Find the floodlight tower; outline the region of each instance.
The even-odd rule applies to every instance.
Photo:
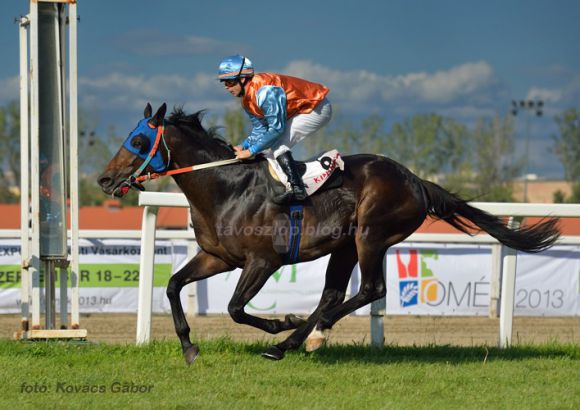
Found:
[[[521,100],[520,101],[512,100],[512,108],[511,113],[515,118],[521,110],[526,113],[526,128],[525,151],[525,163],[524,186],[523,190],[524,194],[524,202],[528,202],[528,180],[530,156],[529,152],[530,128],[530,119],[532,116],[541,117],[543,114],[544,101],[540,100]]]

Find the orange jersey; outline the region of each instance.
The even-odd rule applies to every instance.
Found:
[[[248,113],[258,118],[263,118],[264,114],[258,103],[257,93],[263,86],[272,86],[282,88],[286,95],[286,119],[290,119],[298,114],[309,113],[325,98],[329,91],[326,86],[316,83],[311,82],[298,78],[284,75],[268,73],[261,73],[255,75],[251,81],[245,85],[245,93],[242,99],[242,106]]]

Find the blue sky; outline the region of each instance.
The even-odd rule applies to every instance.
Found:
[[[217,66],[223,56],[235,53],[245,54],[252,59],[257,70],[281,72],[325,83],[331,88],[330,99],[341,114],[358,119],[372,113],[382,114],[389,124],[418,113],[433,112],[470,124],[478,118],[508,114],[512,99],[543,99],[545,103],[544,118],[532,118],[530,171],[555,179],[563,175],[560,163],[548,150],[552,143],[550,136],[556,132],[553,117],[567,108],[580,108],[580,0],[495,0],[311,1],[295,0],[291,2],[261,1],[148,1],[79,0],[79,98],[81,107],[98,129],[113,125],[122,134],[130,130],[141,114],[145,103],[181,105],[190,112],[206,108],[216,116],[236,103],[214,79]],[[28,0],[7,0],[0,21],[0,41],[3,59],[0,69],[0,105],[18,98],[18,28],[12,19],[28,12]],[[519,148],[523,147],[525,125],[520,117],[516,123]]]

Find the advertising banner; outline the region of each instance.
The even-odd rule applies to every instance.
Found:
[[[112,239],[100,240],[91,240],[81,239],[79,250],[79,303],[81,313],[110,312],[135,312],[137,305],[139,274],[140,241]],[[21,264],[20,245],[18,240],[0,240],[0,313],[20,313],[21,283]],[[186,244],[167,241],[157,241],[155,251],[155,265],[153,306],[155,312],[168,312],[170,308],[164,292],[175,266],[182,264],[186,257]],[[60,305],[59,276],[57,273],[56,296],[56,307]],[[43,276],[41,273],[41,296],[44,292]],[[44,305],[43,298],[40,306]]]
[[[479,245],[456,245],[433,243],[403,243],[390,249],[386,257],[387,315],[488,315],[490,297],[491,247]],[[140,240],[90,240],[82,239],[80,246],[80,313],[109,312],[136,312],[139,274]],[[515,315],[548,316],[580,315],[580,246],[560,246],[536,255],[518,253],[515,302]],[[263,288],[246,306],[246,311],[255,314],[309,314],[316,308],[322,292],[329,255],[314,261],[283,267],[272,275]],[[153,311],[157,313],[170,313],[170,308],[165,291],[170,276],[186,263],[187,245],[186,241],[156,241],[153,303]],[[18,313],[20,309],[20,245],[17,239],[0,239],[0,313]],[[242,271],[237,269],[231,272],[221,274],[188,286],[197,286],[198,312],[203,314],[226,313],[228,304]],[[347,295],[356,295],[360,282],[358,265],[353,272]],[[358,310],[356,314],[368,315],[369,305]],[[187,287],[180,293],[184,307],[187,294]]]
[[[396,247],[387,254],[387,314],[438,315],[487,315],[489,311],[491,262],[491,246],[430,244],[404,244]]]
[[[418,244],[398,244],[387,256],[387,314],[440,315],[488,315],[490,296],[491,247],[474,245]],[[541,316],[553,316],[580,315],[580,247],[570,246],[552,248],[539,254],[518,253],[517,259],[515,305],[514,315]]]

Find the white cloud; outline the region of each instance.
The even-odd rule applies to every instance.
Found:
[[[126,33],[119,37],[112,40],[115,46],[135,54],[149,56],[168,56],[210,54],[226,54],[244,48],[241,44],[223,41],[211,38],[191,35],[189,36],[182,36],[164,33],[154,30],[139,30]]]
[[[563,95],[562,90],[558,89],[550,89],[544,88],[534,87],[529,90],[526,98],[529,100],[542,100],[545,102],[558,102],[562,99]]]
[[[0,103],[5,104],[11,101],[18,100],[19,98],[19,76],[15,76],[7,78],[0,80]]]
[[[419,72],[396,76],[384,76],[364,70],[340,71],[306,61],[296,61],[291,63],[284,69],[285,73],[322,82],[330,87],[339,100],[359,102],[376,102],[377,98],[381,102],[391,103],[402,100],[412,103],[427,103],[440,104],[449,103],[457,99],[484,92],[497,84],[492,67],[486,62],[467,63],[450,69],[433,73]]]
[[[216,105],[214,100],[221,100],[224,96],[218,95],[224,91],[214,77],[202,74],[198,74],[192,77],[187,77],[175,74],[154,76],[134,75],[113,72],[100,77],[81,77],[79,83],[81,103],[87,105],[99,104],[110,109],[141,109],[147,101],[167,102],[176,105],[198,103],[196,110]],[[208,104],[203,105],[202,101],[207,101]]]

